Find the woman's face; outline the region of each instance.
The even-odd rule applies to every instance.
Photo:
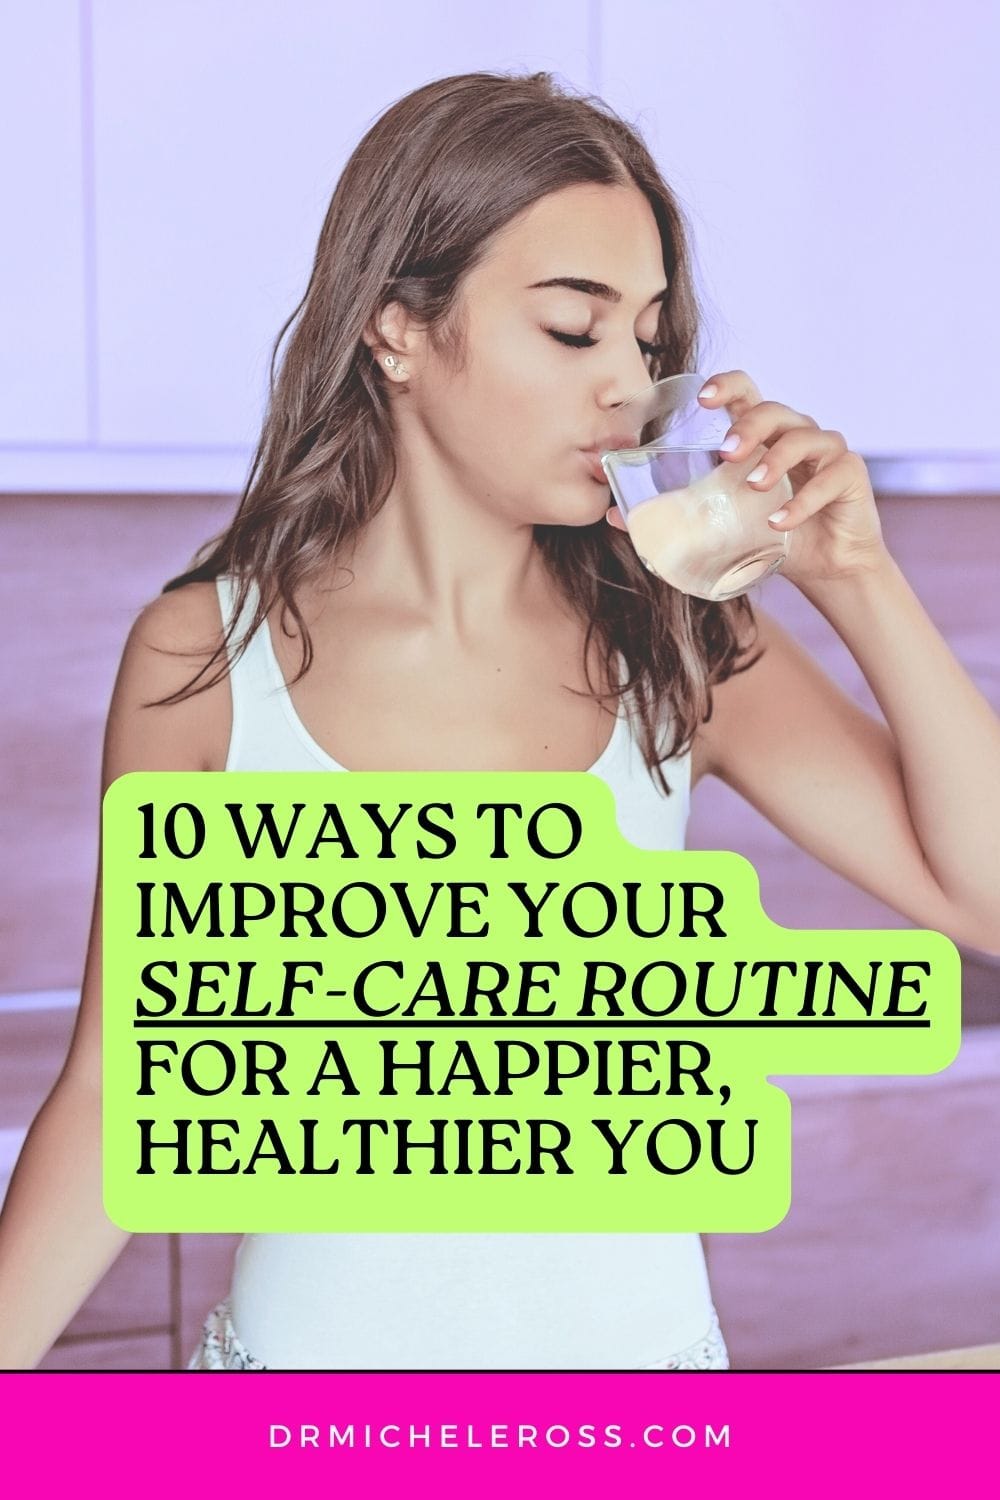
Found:
[[[593,450],[623,429],[614,408],[651,385],[648,345],[656,344],[659,304],[666,289],[661,240],[652,209],[638,188],[586,184],[560,190],[539,201],[497,235],[484,260],[463,280],[457,311],[466,328],[464,368],[455,373],[426,346],[412,394],[405,404],[462,493],[511,521],[582,526],[602,519],[611,499]],[[582,289],[548,284],[558,278],[593,284]]]

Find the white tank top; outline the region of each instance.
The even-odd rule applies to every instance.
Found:
[[[244,1346],[271,1369],[638,1369],[656,1365],[707,1335],[714,1314],[701,1241],[697,1234],[613,1233],[301,1233],[246,1235],[238,1246],[230,1295],[233,1327]],[[265,622],[231,672],[232,726],[226,771],[347,770],[317,744],[295,711]],[[612,786],[621,833],[639,848],[683,849],[690,797],[690,752],[663,764],[672,796],[664,797],[643,762],[626,707],[621,708],[607,749],[589,770]],[[233,579],[216,580],[222,619],[229,624],[235,599]],[[253,586],[235,641],[248,629],[258,596]]]

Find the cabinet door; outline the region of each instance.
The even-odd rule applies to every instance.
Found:
[[[317,0],[205,6],[190,2],[135,5],[111,0],[94,10],[100,424],[102,441],[162,448],[230,448],[243,456],[258,432],[272,342],[305,290],[324,213],[345,160],[377,116],[402,95],[433,78],[481,69],[551,69],[587,83],[587,0],[554,0],[541,7],[453,6],[444,2],[343,6]]]
[[[995,360],[1000,338],[1000,293],[997,288],[995,165],[1000,155],[1000,121],[994,79],[1000,43],[1000,7],[981,0],[920,7],[920,25],[900,25],[901,8],[860,3],[804,5],[791,0],[719,0],[711,5],[619,0],[600,6],[601,93],[628,118],[639,118],[668,180],[675,184],[693,219],[706,298],[712,369],[746,368],[766,396],[813,415],[822,427],[837,429],[864,455],[998,454]],[[965,475],[958,469],[939,488],[965,488]],[[997,468],[980,485],[997,488]],[[919,473],[906,489],[922,489]]]
[[[93,269],[89,254],[85,161],[89,134],[89,87],[77,0],[35,0],[31,5],[5,6],[0,13],[0,172],[3,226],[0,249],[0,445],[56,445],[85,443],[91,430],[88,403],[88,294]]]

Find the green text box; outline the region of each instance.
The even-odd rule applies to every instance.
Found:
[[[108,1215],[128,1230],[164,1232],[435,1231],[761,1231],[781,1222],[790,1204],[790,1105],[767,1074],[933,1073],[953,1061],[960,1042],[960,957],[947,937],[927,931],[789,931],[761,912],[756,870],[735,852],[638,850],[618,833],[612,789],[589,773],[274,773],[132,773],[111,784],[104,801],[104,1191]]]

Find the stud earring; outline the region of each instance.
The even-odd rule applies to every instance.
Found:
[[[395,356],[390,354],[385,357],[384,362],[388,368],[394,371],[398,371],[400,376],[405,376],[406,372],[398,362]]]

